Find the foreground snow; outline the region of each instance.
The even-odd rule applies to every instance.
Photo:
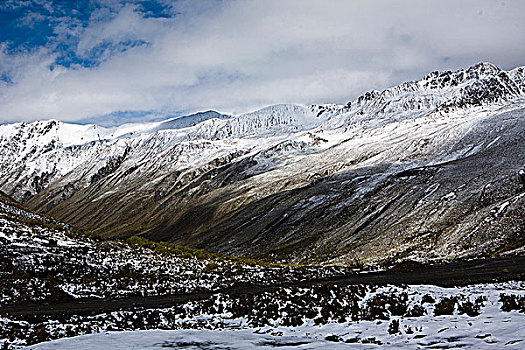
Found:
[[[224,328],[209,330],[158,330],[123,332],[108,332],[53,341],[30,347],[30,349],[110,349],[157,349],[174,348],[197,349],[264,349],[278,347],[284,349],[346,349],[351,348],[366,349],[389,348],[418,349],[422,348],[505,349],[522,349],[525,345],[525,314],[513,311],[505,312],[501,310],[500,294],[525,295],[524,283],[511,283],[478,285],[459,288],[442,288],[431,286],[410,286],[405,290],[409,296],[409,303],[419,304],[423,296],[429,295],[437,301],[443,298],[462,295],[471,298],[484,297],[488,298],[479,316],[458,315],[457,311],[452,315],[435,316],[435,303],[425,303],[425,314],[420,317],[391,317],[388,321],[382,320],[335,323],[316,325],[311,320],[299,327],[244,327],[246,320],[241,318],[225,320]],[[368,295],[366,299],[373,298],[376,293],[399,292],[400,287],[384,287]],[[399,320],[399,331],[392,331],[392,324]]]
[[[487,316],[481,316],[473,319],[468,317],[444,317],[423,321],[404,322],[406,326],[423,330],[410,335],[390,335],[386,332],[389,323],[365,322],[358,324],[327,324],[329,325],[290,328],[230,330],[188,330],[166,331],[159,330],[149,331],[114,332],[63,339],[35,346],[30,349],[133,349],[154,349],[177,348],[200,349],[263,349],[277,347],[284,349],[308,349],[317,348],[346,349],[350,348],[369,349],[378,349],[381,345],[391,348],[418,349],[422,347],[437,348],[454,348],[493,349],[502,347],[520,349],[524,347],[525,331],[524,314],[512,313],[503,317],[491,318]],[[365,337],[371,344],[358,342],[357,336]],[[338,335],[342,338],[342,342],[334,342]]]

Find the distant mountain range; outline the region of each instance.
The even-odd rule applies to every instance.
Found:
[[[143,236],[218,252],[303,263],[368,263],[408,259],[424,260],[517,253],[525,246],[525,185],[517,174],[525,165],[525,70],[523,66],[507,72],[489,63],[481,63],[464,70],[431,73],[418,81],[405,83],[383,91],[371,91],[344,105],[274,105],[243,115],[227,115],[209,111],[153,123],[124,125],[116,128],[70,124],[54,120],[0,125],[0,190],[29,207],[68,223],[90,229],[107,237]]]

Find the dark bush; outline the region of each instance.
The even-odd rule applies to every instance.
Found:
[[[393,319],[389,325],[388,332],[390,334],[400,334],[400,324],[399,320],[394,319],[394,321]]]
[[[389,304],[388,310],[390,311],[391,315],[398,316],[403,316],[407,311],[408,306],[407,304],[408,300],[408,296],[407,293],[401,293],[400,295],[392,294],[388,299]]]
[[[499,300],[502,304],[501,309],[502,311],[509,312],[513,310],[520,310],[521,312],[525,312],[525,296],[507,295],[502,293],[500,296]]]
[[[466,314],[471,317],[479,316],[480,312],[480,306],[479,304],[475,304],[470,301],[466,301],[466,302],[458,304],[458,313],[461,314]]]
[[[407,317],[420,317],[424,315],[425,315],[426,311],[424,307],[420,305],[415,305],[404,315]]]
[[[430,295],[429,294],[425,294],[422,298],[421,303],[422,301],[422,304],[428,303],[433,304],[435,303],[435,299]]]
[[[444,298],[438,302],[435,306],[434,314],[437,316],[442,315],[453,315],[457,301],[456,298]]]

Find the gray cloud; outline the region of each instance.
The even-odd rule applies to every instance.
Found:
[[[0,50],[0,65],[16,73],[14,83],[0,86],[0,122],[54,117],[70,121],[94,118],[120,110],[150,110],[162,113],[215,109],[226,112],[242,112],[273,103],[344,103],[369,89],[382,89],[406,80],[413,80],[430,71],[464,67],[482,61],[490,61],[507,70],[525,64],[525,2],[519,1],[279,1],[177,2],[173,10],[179,14],[172,18],[144,18],[133,5],[122,6],[116,16],[93,15],[90,24],[81,32],[77,52],[81,56],[101,44],[138,40],[145,43],[124,51],[107,51],[102,63],[96,67],[50,68],[55,56],[44,48],[12,57],[4,50]],[[59,32],[71,30],[67,27],[55,28]]]

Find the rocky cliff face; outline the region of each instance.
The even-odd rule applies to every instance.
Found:
[[[238,116],[208,112],[158,123],[108,129],[51,121],[0,126],[0,189],[31,207],[51,214],[61,220],[86,227],[107,236],[143,235],[156,240],[165,240],[215,251],[304,262],[368,262],[381,260],[445,258],[512,251],[524,244],[523,185],[517,174],[525,163],[525,154],[521,148],[525,131],[525,76],[523,67],[506,72],[491,64],[483,63],[457,72],[434,72],[415,82],[408,82],[381,92],[371,91],[345,105],[279,105]]]

